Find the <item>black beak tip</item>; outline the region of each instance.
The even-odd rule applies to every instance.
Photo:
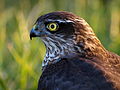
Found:
[[[34,34],[33,30],[31,30],[30,35],[30,39],[31,41],[33,37],[36,37],[35,32]]]
[[[33,36],[33,34],[34,33],[30,32],[30,40],[32,40]]]
[[[30,34],[30,40],[32,40],[32,36]]]

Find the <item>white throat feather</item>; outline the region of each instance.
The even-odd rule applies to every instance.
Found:
[[[65,56],[70,54],[71,53],[75,52],[74,48],[73,47],[75,46],[75,42],[74,44],[72,39],[66,40],[65,40],[60,37],[54,37],[54,39],[53,39],[50,37],[44,37],[46,38],[42,39],[44,43],[46,46],[46,54],[44,58],[44,60],[42,64],[42,67],[44,67],[52,63],[52,64],[58,62],[60,60],[62,60],[60,59],[65,57]]]

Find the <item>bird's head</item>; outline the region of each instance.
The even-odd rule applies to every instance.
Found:
[[[41,37],[42,40],[43,38],[43,40],[47,38],[47,37],[54,38],[54,39],[57,38],[61,38],[61,40],[66,40],[74,36],[75,30],[75,22],[72,20],[76,18],[76,16],[71,13],[65,12],[52,12],[54,13],[50,13],[42,16],[38,18],[30,33],[30,38],[32,39],[34,37]]]
[[[32,39],[34,37],[40,37],[43,41],[44,42],[47,49],[46,54],[46,56],[44,60],[44,64],[49,64],[47,63],[52,62],[59,61],[57,60],[61,58],[59,57],[64,57],[69,55],[71,53],[81,52],[79,54],[83,55],[83,54],[87,48],[89,48],[94,49],[90,47],[95,47],[94,46],[94,45],[99,43],[95,43],[95,41],[99,42],[96,37],[90,26],[89,26],[85,20],[71,13],[67,12],[53,12],[44,15],[38,18],[30,33],[30,38]],[[87,45],[88,44],[90,45]]]

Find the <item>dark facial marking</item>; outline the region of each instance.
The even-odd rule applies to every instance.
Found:
[[[73,24],[75,23],[69,22],[60,22],[56,20],[57,21],[52,22],[54,21],[48,21],[44,22],[46,28],[47,26],[49,23],[57,23],[59,26],[58,30],[54,31],[50,31],[47,27],[46,29],[51,33],[54,34],[61,34],[65,35],[63,34],[72,35],[74,33],[74,29]],[[60,20],[63,21],[65,20]],[[53,27],[54,29],[54,26]]]

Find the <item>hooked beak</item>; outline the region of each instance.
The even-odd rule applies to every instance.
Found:
[[[33,29],[30,31],[30,39],[32,40],[33,37],[39,37],[40,36],[40,32]]]
[[[32,40],[33,37],[46,37],[47,36],[47,32],[46,34],[43,30],[40,30],[32,28],[32,30],[30,32],[30,39]]]

